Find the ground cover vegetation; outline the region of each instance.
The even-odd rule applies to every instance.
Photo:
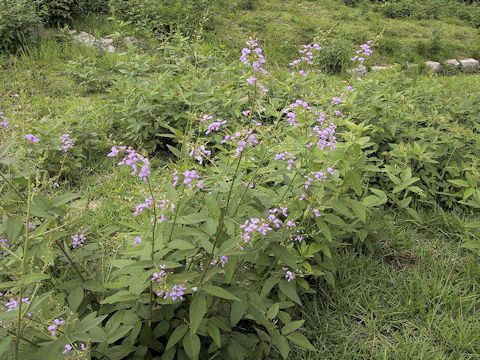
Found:
[[[240,1],[234,5],[220,2],[111,1],[39,1],[36,10],[21,2],[7,0],[1,5],[19,14],[0,31],[17,34],[2,42],[0,157],[1,334],[0,353],[10,359],[130,359],[387,358],[478,358],[478,274],[480,186],[479,174],[480,86],[477,75],[452,73],[433,76],[423,68],[402,66],[401,50],[389,54],[382,45],[387,31],[378,23],[361,39],[341,35],[337,29],[349,29],[349,16],[333,27],[307,14],[354,13],[359,8],[364,16],[389,22],[385,8],[393,4]],[[442,7],[428,29],[444,25],[468,35],[472,41],[448,39],[459,46],[451,52],[476,51],[471,19],[445,20]],[[111,53],[73,42],[67,27],[113,38],[118,51]],[[381,59],[397,63],[393,68],[361,78],[336,73],[359,64],[369,65]],[[245,19],[273,16],[277,10],[296,17],[293,23],[242,29]],[[405,27],[419,24],[412,13],[396,23]],[[476,4],[443,3],[456,9],[475,9]],[[279,36],[304,32],[303,37],[279,41]],[[403,33],[391,34],[392,41],[404,42]],[[121,41],[126,36],[137,36],[136,43]],[[231,30],[218,35],[227,25]]]

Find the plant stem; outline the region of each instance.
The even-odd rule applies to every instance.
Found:
[[[211,254],[210,255],[200,281],[200,284],[202,284],[214,255],[215,250],[217,246],[220,233],[223,227],[225,216],[228,211],[228,209],[235,180],[236,180],[237,175],[240,165],[242,159],[243,151],[240,154],[234,174],[231,185],[229,191],[226,206],[224,211],[222,212],[216,234],[215,234],[214,238],[214,242]]]
[[[157,218],[156,203],[151,184],[147,176],[147,182],[149,190],[152,200],[154,218],[154,222],[152,228],[152,234],[151,251],[150,256],[152,269],[154,266],[154,262],[155,240],[155,234],[156,230]],[[153,293],[153,282],[151,278],[150,281],[150,302],[149,311],[150,315],[149,320],[149,326],[152,327],[153,307],[154,298]]]
[[[19,345],[21,325],[22,315],[22,307],[23,303],[22,299],[24,294],[24,290],[23,279],[25,271],[27,261],[26,261],[29,242],[29,228],[28,226],[30,218],[31,202],[31,179],[28,175],[28,185],[27,208],[27,212],[25,226],[25,236],[23,252],[23,256],[22,258],[20,287],[18,303],[18,314],[16,328],[15,356],[15,360],[19,360]]]
[[[55,242],[58,247],[66,257],[74,269],[75,269],[82,281],[83,282],[85,282],[85,280],[83,276],[75,264],[72,259],[65,250],[58,240],[55,241]]]

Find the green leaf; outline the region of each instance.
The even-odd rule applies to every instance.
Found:
[[[182,155],[180,151],[174,147],[170,145],[167,144],[168,149],[178,158],[181,159],[182,157]]]
[[[285,279],[281,279],[279,283],[279,288],[282,293],[295,302],[300,305],[302,305],[301,301],[297,294],[294,281],[290,281],[290,282]]]
[[[168,350],[184,337],[188,330],[188,326],[186,324],[182,323],[178,325],[170,336],[166,347],[165,350]]]
[[[241,301],[239,298],[232,294],[227,290],[223,288],[217,286],[211,285],[205,285],[203,289],[206,292],[211,295],[222,298],[224,299],[237,301]]]
[[[298,329],[302,326],[305,320],[300,320],[292,322],[291,322],[287,324],[283,327],[281,331],[283,335],[288,335],[288,334],[293,332]]]
[[[196,333],[207,310],[207,306],[205,298],[202,293],[197,293],[194,297],[190,305],[189,313],[190,321],[190,331],[195,334]]]
[[[281,280],[277,277],[269,277],[265,282],[262,288],[260,296],[263,297],[265,297],[270,293],[271,289]]]
[[[279,303],[275,303],[268,309],[267,314],[266,314],[268,319],[270,320],[274,319],[277,315],[279,311]]]
[[[22,221],[19,217],[11,216],[10,216],[7,221],[6,228],[7,238],[10,243],[13,243],[17,238],[21,232],[23,227],[23,219]]]
[[[209,321],[207,327],[208,334],[209,334],[219,348],[221,347],[221,340],[219,328],[211,321]]]
[[[50,279],[50,275],[42,273],[33,273],[25,276],[24,280],[24,284],[27,284],[36,283],[46,279]]]
[[[116,293],[108,297],[101,302],[101,304],[112,304],[120,302],[135,300],[136,300],[140,297],[125,290]]]
[[[84,291],[82,287],[75,287],[70,293],[67,299],[69,306],[70,310],[75,311],[77,310],[83,299],[84,295]]]
[[[290,347],[286,337],[281,335],[279,335],[274,337],[274,342],[278,349],[283,359],[287,359],[290,349]]]
[[[244,301],[236,301],[232,303],[230,317],[231,324],[232,328],[234,326],[242,319],[246,312],[248,305],[247,300],[242,300]]]
[[[172,249],[186,250],[195,248],[195,245],[183,240],[176,239],[172,241],[167,245],[167,246]]]
[[[113,343],[122,338],[126,336],[126,334],[134,327],[130,325],[130,326],[123,325],[114,330],[112,333],[107,334],[107,344],[109,344]]]
[[[287,336],[288,340],[296,345],[301,347],[307,350],[314,351],[316,351],[316,349],[308,340],[304,335],[297,333],[292,333],[288,335]]]
[[[188,357],[192,360],[196,360],[199,358],[200,346],[201,346],[199,337],[195,333],[189,332],[184,336],[183,341],[183,347]]]
[[[365,225],[366,222],[366,209],[364,205],[358,201],[352,200],[350,204],[350,206],[352,210],[360,219]]]

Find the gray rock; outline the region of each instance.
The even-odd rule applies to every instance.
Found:
[[[455,59],[448,59],[445,63],[446,66],[448,67],[457,69],[460,65],[460,63]]]
[[[69,35],[73,35],[77,34],[77,31],[75,30],[70,30],[68,31]]]
[[[385,70],[388,68],[385,66],[372,66],[371,69],[372,72],[376,72]]]
[[[430,68],[433,72],[439,72],[441,68],[441,64],[438,62],[431,61],[427,61],[426,63],[425,61],[425,65]]]
[[[112,45],[108,45],[105,49],[106,51],[112,53],[116,51],[116,48]]]
[[[479,61],[469,58],[471,59],[462,59],[458,62],[460,62],[460,66],[463,72],[475,72],[479,70],[480,70],[480,66]]]
[[[113,42],[114,40],[110,38],[103,38],[99,40],[101,41],[100,42],[103,44],[109,45],[113,44]]]
[[[352,69],[349,69],[348,68],[347,73],[352,74],[358,76],[362,76],[367,74],[368,72],[367,68],[364,66],[360,66],[360,67]]]

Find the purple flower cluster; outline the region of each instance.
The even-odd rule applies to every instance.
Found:
[[[277,219],[277,214],[282,214],[286,219],[288,216],[288,212],[287,214],[288,208],[282,207],[278,208],[270,209],[269,212],[268,220],[277,228],[280,228],[281,226],[282,221],[278,218]]]
[[[256,218],[252,218],[248,220],[246,220],[244,224],[239,226],[244,230],[243,238],[245,243],[248,243],[251,239],[251,235],[256,232],[262,234],[262,235],[266,235],[268,230],[269,231],[273,229],[266,223],[261,223],[260,219]]]
[[[25,137],[27,140],[32,142],[36,143],[40,142],[40,139],[35,136],[31,134],[26,134]]]
[[[313,212],[316,217],[320,217],[321,215],[319,210],[315,208],[314,207]]]
[[[164,292],[163,290],[158,293],[157,292],[157,296],[163,296],[164,300],[169,298],[173,301],[177,300],[177,298],[184,300],[183,295],[185,294],[184,291],[188,289],[185,286],[181,285],[174,285],[171,291],[166,291]]]
[[[275,154],[275,160],[282,160],[287,162],[287,169],[289,170],[292,168],[294,161],[296,158],[294,155],[287,151],[281,153]]]
[[[203,158],[211,155],[211,151],[210,150],[206,150],[206,148],[204,145],[200,145],[198,149],[195,149],[193,146],[189,155],[190,157],[194,157],[201,165],[203,162]]]
[[[360,49],[355,52],[358,55],[355,55],[352,59],[351,57],[351,61],[359,61],[360,63],[364,63],[366,57],[369,57],[373,52],[370,47],[370,46],[373,42],[373,40],[369,40],[364,44],[361,45]]]
[[[165,273],[166,265],[160,265],[160,272],[154,272],[152,275],[151,282],[156,281],[157,283],[161,283],[165,282],[166,272]]]
[[[52,336],[56,336],[57,332],[56,333],[57,327],[57,326],[65,323],[65,321],[63,320],[56,319],[52,322],[54,323],[48,327],[48,331],[50,331]]]
[[[86,238],[84,234],[76,234],[72,236],[71,235],[72,241],[72,247],[75,248],[78,246],[82,247],[84,244],[84,240],[85,242]]]
[[[62,352],[64,355],[68,353],[69,351],[73,350],[73,349],[72,345],[68,344],[67,343],[64,347],[64,350]],[[80,346],[81,351],[86,351],[87,348],[84,343],[81,343]]]
[[[282,270],[286,272],[285,277],[286,278],[288,282],[294,279],[294,275],[293,275],[292,271],[290,271],[288,267],[283,267]]]
[[[70,134],[73,132],[71,131],[67,131],[67,133],[60,136],[59,139],[63,145],[58,149],[66,152],[72,147],[75,145],[73,141],[70,137]]]
[[[3,247],[9,248],[9,246],[8,239],[4,238],[0,238],[0,245],[5,246]]]
[[[188,170],[183,173],[184,178],[183,183],[188,187],[191,189],[193,186],[193,180],[197,180],[197,182],[196,186],[201,189],[203,189],[203,180],[200,180],[200,176],[197,174],[195,170]]]
[[[225,120],[219,120],[212,122],[208,127],[205,133],[206,134],[208,135],[209,134],[213,131],[219,131],[221,125],[223,125],[227,123],[227,121]]]
[[[314,180],[321,181],[325,181],[327,178],[327,174],[323,172],[319,171],[317,172],[311,172],[307,175],[303,176],[308,180],[304,183],[304,188],[307,189],[309,188]],[[327,172],[332,175],[336,175],[333,169],[328,167]]]
[[[126,152],[127,154],[118,164],[118,166],[126,165],[130,166],[133,170],[131,174],[132,176],[137,175],[138,166],[141,166],[141,170],[138,172],[138,176],[145,182],[147,181],[147,176],[151,174],[149,167],[150,163],[148,159],[139,154],[135,150],[129,149],[124,146],[119,146],[117,149],[115,146],[111,148],[111,152],[106,156],[111,157],[115,157],[121,152]],[[141,164],[137,165],[138,161]]]
[[[145,198],[145,202],[140,204],[136,206],[136,209],[133,215],[137,215],[144,211],[146,209],[153,205],[153,201],[152,197],[148,197],[150,198]]]
[[[335,145],[337,142],[337,140],[334,134],[335,134],[336,125],[334,123],[330,123],[327,127],[322,129],[322,127],[317,125],[313,127],[314,133],[309,134],[309,136],[314,136],[320,139],[316,140],[316,145],[320,150],[324,150],[327,146],[331,150],[335,150]],[[312,141],[306,147],[311,147],[315,145]]]
[[[3,112],[0,112],[0,127],[2,127],[6,129],[9,129],[9,122],[8,122],[6,117],[3,114]]]
[[[269,73],[264,69],[263,65],[266,61],[261,49],[258,45],[258,39],[251,40],[246,42],[247,47],[242,49],[242,54],[239,60],[244,63],[250,63],[253,68],[255,72],[261,71],[264,75]],[[255,57],[255,59],[250,59],[251,55]]]
[[[321,50],[321,47],[316,43],[312,44],[314,45],[307,44],[309,45],[303,45],[303,49],[299,50],[299,53],[302,54],[301,58],[299,59],[294,60],[288,65],[293,66],[294,66],[303,62],[308,63],[306,64],[312,65],[313,63],[313,51],[316,50]],[[299,74],[305,77],[307,75],[305,71],[301,70],[297,72],[299,73]]]
[[[209,263],[212,265],[216,265],[218,262],[223,267],[227,264],[229,259],[228,258],[227,256],[222,256],[219,258],[214,259]]]
[[[7,312],[10,312],[17,308],[18,308],[18,300],[12,299],[11,297],[10,301],[5,304],[5,305],[7,308]],[[22,303],[30,304],[29,299],[30,298],[23,298],[21,299]]]
[[[287,121],[291,123],[291,124],[295,126],[299,126],[299,125],[296,121],[297,114],[293,111],[290,111],[294,108],[298,107],[302,107],[307,110],[309,110],[313,108],[306,102],[302,100],[298,99],[293,103],[291,104],[285,109],[283,111],[287,116]]]
[[[214,117],[210,115],[203,115],[201,119],[200,118],[200,122],[202,122],[202,123],[206,121],[206,120],[210,120]]]
[[[251,147],[259,143],[256,137],[252,130],[243,129],[243,130],[235,132],[235,135],[226,135],[221,142],[223,145],[229,141],[237,141],[237,147],[235,151],[235,155],[239,157],[240,153],[246,148],[247,144]]]

